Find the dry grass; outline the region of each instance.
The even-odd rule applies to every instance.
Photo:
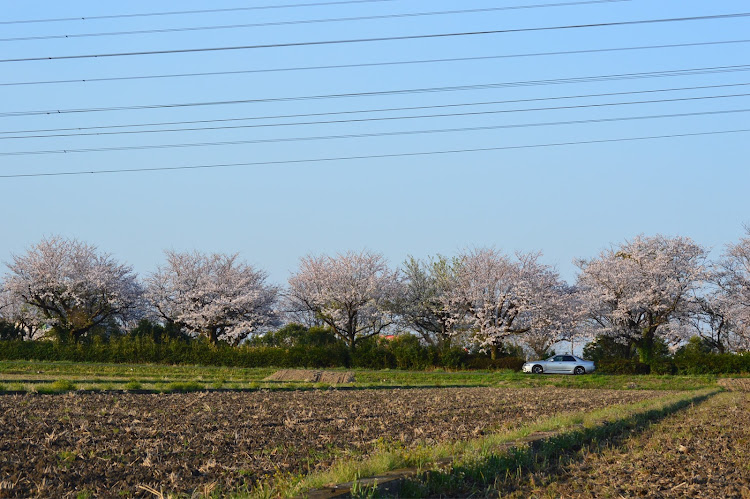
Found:
[[[265,378],[264,381],[283,381],[313,383],[340,384],[352,383],[356,382],[353,372],[322,371],[316,370],[286,369],[288,370],[280,370]]]
[[[718,385],[730,391],[735,391],[750,392],[750,378],[722,378],[717,381]]]

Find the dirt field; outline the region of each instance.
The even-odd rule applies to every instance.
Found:
[[[585,410],[661,396],[666,392],[556,389],[447,388],[441,389],[296,391],[292,392],[220,392],[181,394],[115,394],[73,393],[65,395],[0,395],[0,496],[70,496],[90,492],[99,497],[152,496],[138,486],[146,485],[160,491],[230,490],[275,473],[301,473],[329,466],[337,456],[367,452],[377,446],[379,440],[398,441],[408,445],[469,438],[495,429],[508,428],[554,413]]]
[[[583,451],[573,463],[563,467],[551,476],[534,476],[527,485],[514,493],[513,497],[678,497],[750,499],[750,393],[731,392],[720,394],[698,405],[675,414],[640,433],[599,452],[593,448]]]
[[[750,378],[722,378],[724,379],[719,379],[717,384],[727,390],[732,391],[739,391],[750,392]]]

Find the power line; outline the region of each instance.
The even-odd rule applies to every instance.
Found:
[[[0,131],[0,135],[59,132],[127,128],[154,126],[201,124],[246,121],[313,117],[373,113],[463,107],[547,101],[643,94],[736,87],[749,86],[750,83],[736,83],[734,84],[726,84],[671,88],[589,94],[505,100],[433,105],[370,109],[364,109],[341,111],[246,117],[180,121],[143,123],[60,128],[24,130]]]
[[[0,83],[0,86],[13,86],[82,83],[172,78],[231,75],[316,70],[343,69],[367,67],[454,62],[489,60],[497,59],[550,56],[584,54],[639,50],[645,50],[733,44],[750,43],[750,39],[734,40],[641,46],[575,50],[531,53],[465,57],[382,62],[311,66],[226,71],[183,73],[173,74],[111,77],[59,80],[12,82]]]
[[[1,21],[0,25],[63,22],[89,20],[115,19],[141,17],[199,14],[230,12],[292,8],[326,6],[353,4],[374,3],[391,2],[396,0],[340,0],[336,1],[316,2],[311,3],[272,5],[247,7],[226,8],[197,10],[142,13],[122,14],[91,16],[72,17],[64,18],[54,18],[26,20]]]
[[[527,32],[607,27],[694,21],[715,20],[750,17],[750,13],[734,13],[717,15],[613,22],[526,28],[515,28],[499,30],[489,30],[446,33],[365,38],[281,43],[237,46],[212,47],[181,49],[169,49],[163,50],[70,55],[60,56],[32,57],[8,59],[0,59],[0,63],[19,62],[34,62],[52,60],[76,60],[80,59],[137,56],[194,53],[204,53],[209,52],[293,47],[335,45],[357,43],[367,43],[389,41],[396,41],[474,36]]]
[[[78,38],[112,36],[170,33],[177,32],[215,30],[235,29],[323,23],[344,22],[406,18],[429,16],[450,15],[493,12],[524,9],[559,7],[621,2],[631,0],[588,0],[582,1],[528,5],[453,10],[447,11],[428,11],[424,12],[361,16],[283,21],[256,23],[206,26],[171,28],[109,32],[30,36],[23,37],[1,38],[0,42],[4,42]]]
[[[52,138],[90,136],[104,136],[134,134],[178,132],[258,128],[353,123],[416,119],[473,116],[526,112],[564,110],[619,106],[690,101],[742,97],[749,97],[750,93],[721,95],[675,98],[625,102],[586,104],[537,108],[464,112],[458,113],[449,113],[426,115],[346,119],[305,122],[296,122],[261,124],[220,126],[170,129],[144,130],[115,131],[111,132],[91,132],[37,135],[11,136],[0,137],[0,140],[9,139]]]
[[[625,121],[717,115],[750,112],[750,108],[730,110],[697,112],[640,116],[547,122],[453,128],[443,129],[413,130],[318,136],[277,138],[211,142],[125,146],[93,148],[30,151],[2,152],[0,156],[16,156],[58,154],[100,152],[144,150],[198,147],[239,145],[327,140],[382,137],[389,136],[415,135],[477,131],[550,126],[586,124]]]
[[[519,87],[582,83],[668,77],[687,76],[750,71],[750,65],[724,66],[695,68],[650,72],[634,73],[628,73],[542,80],[535,80],[455,86],[419,88],[317,95],[219,101],[143,105],[93,108],[23,111],[6,112],[0,113],[0,117],[10,117],[114,111],[175,108],[279,102],[384,96],[476,90]]]
[[[166,167],[118,169],[83,171],[40,173],[12,174],[0,175],[0,178],[43,177],[66,176],[97,174],[124,173],[209,169],[248,166],[266,166],[329,162],[372,159],[380,159],[400,157],[412,157],[455,154],[475,152],[485,152],[506,150],[539,148],[609,143],[705,136],[750,132],[750,129],[735,129],[733,130],[725,130],[663,135],[577,141],[523,145],[490,147],[486,148],[471,148],[452,150],[433,151],[338,157],[318,158],[256,162]]]

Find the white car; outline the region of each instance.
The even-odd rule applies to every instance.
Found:
[[[592,373],[595,369],[595,365],[593,361],[588,361],[572,355],[557,355],[545,360],[530,361],[525,363],[522,368],[522,372],[535,374],[550,373],[579,374]]]

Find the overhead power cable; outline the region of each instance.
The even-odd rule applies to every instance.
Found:
[[[33,57],[6,59],[0,59],[0,63],[21,62],[32,62],[52,60],[74,60],[81,59],[157,55],[243,50],[313,46],[338,45],[342,44],[431,39],[502,34],[512,33],[578,29],[665,23],[729,19],[750,17],[750,13],[734,13],[717,15],[641,20],[554,26],[458,32],[364,38],[314,41],[295,42],[234,46],[212,47],[125,52]]]
[[[750,108],[729,110],[696,112],[639,116],[577,120],[550,122],[513,124],[437,129],[396,131],[318,136],[294,137],[225,141],[170,144],[142,145],[71,149],[1,152],[0,156],[16,156],[81,153],[163,149],[256,144],[293,142],[383,137],[390,136],[416,135],[480,131],[566,125],[572,125],[653,119],[678,118],[698,116],[723,115],[750,112]]]
[[[241,125],[232,125],[186,128],[146,130],[137,130],[102,132],[61,133],[57,134],[9,136],[0,136],[0,140],[7,139],[23,139],[91,136],[104,136],[155,133],[165,133],[193,131],[208,131],[236,129],[300,126],[389,121],[402,120],[476,116],[526,112],[565,110],[620,106],[705,100],[712,100],[725,98],[748,97],[750,93],[722,95],[691,97],[624,102],[587,104],[536,108],[512,109],[435,114],[430,115],[392,116],[369,118],[358,118],[301,122],[270,123]]]
[[[134,110],[178,108],[275,102],[280,102],[385,96],[476,90],[519,87],[553,85],[625,80],[729,73],[750,71],[750,65],[738,65],[734,66],[721,66],[637,73],[628,73],[542,80],[535,80],[455,86],[402,89],[380,91],[268,98],[197,102],[90,108],[49,110],[15,111],[0,113],[0,117],[10,117],[61,114]]]
[[[448,150],[385,154],[301,159],[293,160],[266,161],[218,164],[143,168],[130,168],[103,170],[10,174],[0,175],[0,178],[45,177],[67,176],[97,174],[124,173],[210,169],[234,167],[263,166],[273,166],[344,161],[404,157],[415,157],[437,155],[445,155],[478,152],[489,152],[493,151],[527,149],[624,142],[719,135],[750,132],[750,129],[734,129],[732,130],[724,130],[634,137],[603,139],[522,145],[515,145],[480,148],[471,148]]]
[[[142,13],[120,14],[55,18],[24,20],[0,21],[0,25],[42,23],[79,21],[128,18],[161,16],[182,15],[232,12],[262,10],[325,6],[330,6],[351,4],[379,3],[397,1],[395,0],[339,0],[335,1],[329,1],[306,3],[273,5],[209,9],[197,10],[175,11]]]
[[[297,71],[341,69],[402,65],[473,61],[514,58],[567,55],[587,54],[639,50],[645,50],[733,44],[750,43],[750,38],[741,40],[736,40],[701,42],[625,47],[608,48],[513,54],[450,58],[364,63],[276,68],[226,71],[202,72],[154,75],[110,77],[77,79],[13,82],[0,82],[0,86],[13,86],[82,83],[173,78],[232,75]]]
[[[750,86],[750,82],[730,84],[711,85],[617,92],[533,98],[448,104],[387,108],[365,109],[312,113],[258,116],[231,118],[178,121],[125,124],[59,128],[26,130],[14,130],[0,131],[0,135],[15,135],[35,133],[44,133],[95,130],[101,130],[158,126],[187,125],[247,121],[346,115],[359,114],[449,108],[534,102],[617,96],[628,95],[662,93],[669,92]],[[710,96],[701,98],[710,98],[722,96]],[[672,100],[671,99],[656,101],[663,102]],[[91,135],[99,135],[95,133]]]
[[[630,1],[631,0],[588,0],[570,2],[527,5],[464,9],[444,11],[432,11],[377,15],[332,18],[310,19],[241,24],[187,27],[109,32],[85,33],[79,33],[52,35],[0,38],[0,42],[24,41],[58,39],[68,39],[92,37],[117,36],[152,34],[214,30],[239,29],[293,25],[359,21],[393,19],[433,16],[482,13],[524,9],[573,6]]]

